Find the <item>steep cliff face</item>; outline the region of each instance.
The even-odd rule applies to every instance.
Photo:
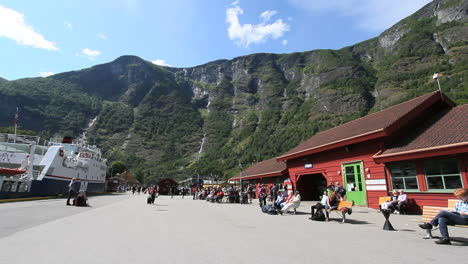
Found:
[[[10,120],[16,106],[21,106],[25,119],[24,128],[51,133],[57,132],[78,134],[92,118],[98,117],[88,134],[91,140],[103,146],[111,159],[121,159],[130,164],[140,177],[150,178],[160,175],[214,174],[228,176],[236,172],[242,166],[281,154],[317,132],[436,89],[431,77],[434,72],[444,72],[442,84],[446,93],[458,103],[468,103],[468,29],[467,24],[468,2],[456,0],[439,0],[431,3],[373,39],[338,50],[317,50],[287,54],[255,54],[228,60],[220,60],[189,68],[172,68],[156,66],[135,56],[123,56],[112,62],[87,69],[59,74],[49,77],[0,82],[0,121]]]

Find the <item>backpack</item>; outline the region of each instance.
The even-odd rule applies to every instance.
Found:
[[[74,202],[73,200],[75,206],[80,206],[78,207],[87,206],[86,201],[83,195],[82,194],[78,194],[78,195],[74,200]]]
[[[263,205],[261,208],[261,209],[263,213],[267,213],[268,211],[268,205]]]
[[[312,216],[311,220],[316,221],[325,221],[326,219],[325,215],[323,211],[324,210],[318,209],[316,213]]]
[[[276,209],[273,207],[275,206],[269,205],[267,207],[267,214],[270,215],[277,215],[278,213]]]

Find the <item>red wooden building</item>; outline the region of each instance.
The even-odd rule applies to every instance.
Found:
[[[157,184],[159,187],[159,194],[162,195],[167,195],[171,193],[171,189],[172,187],[176,187],[178,186],[178,182],[177,182],[171,178],[167,178],[160,180]]]
[[[318,200],[320,187],[327,182],[340,182],[347,190],[348,200],[352,200],[358,205],[366,205],[373,208],[378,208],[378,198],[387,195],[392,189],[405,189],[414,202],[417,208],[423,205],[435,205],[446,206],[447,199],[453,197],[451,193],[456,188],[468,186],[468,105],[457,106],[442,93],[433,92],[319,133],[276,159],[285,162],[293,185],[300,191],[304,200]]]
[[[242,181],[242,186],[245,188],[249,184],[253,184],[258,191],[259,184],[263,184],[267,185],[267,192],[273,184],[283,184],[285,180],[289,179],[286,163],[282,162],[276,160],[276,157],[271,159],[265,160],[257,163],[242,172],[239,176],[229,179],[229,181]]]

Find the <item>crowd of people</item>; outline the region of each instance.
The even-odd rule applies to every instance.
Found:
[[[301,201],[301,197],[298,191],[288,191],[286,185],[282,186],[278,184],[269,185],[259,184],[255,186],[252,184],[248,184],[244,190],[236,186],[216,187],[193,186],[191,190],[193,200],[205,200],[209,202],[218,203],[224,202],[229,203],[239,203],[243,204],[252,203],[254,199],[258,198],[260,207],[265,211],[265,207],[270,207],[274,208],[275,212],[280,214],[287,213],[298,208]],[[272,204],[267,204],[267,201],[272,202]]]
[[[288,189],[288,185],[271,184],[269,185],[261,184],[253,185],[248,183],[245,192],[236,186],[216,187],[211,187],[195,186],[190,189],[182,187],[178,190],[175,186],[170,189],[171,196],[177,193],[182,195],[182,199],[190,191],[194,200],[204,200],[215,203],[219,203],[224,201],[228,203],[252,203],[254,199],[258,198],[259,205],[264,212],[283,215],[296,209],[300,206],[301,198],[299,191],[293,191]],[[447,210],[441,211],[434,219],[429,222],[418,225],[423,229],[431,229],[438,226],[443,237],[435,243],[442,244],[450,244],[447,225],[468,225],[468,189],[456,189],[454,195],[460,199],[453,211]],[[311,220],[330,221],[329,214],[331,211],[338,210],[348,214],[352,214],[352,208],[339,208],[340,201],[346,201],[346,189],[337,182],[332,182],[327,186],[322,188],[323,192],[320,198],[320,202],[315,205],[311,206]],[[394,190],[389,201],[385,202],[380,205],[382,210],[389,210],[399,215],[408,204],[408,195],[402,190]],[[148,203],[153,203],[158,194],[158,185],[148,187],[134,186],[129,189],[133,193],[149,192]],[[72,180],[69,186],[70,190],[69,197],[73,194],[77,192],[76,184]],[[267,205],[268,201],[273,203]],[[324,219],[320,220],[322,214]]]
[[[241,191],[240,188],[234,186],[226,187],[208,187],[206,188],[202,186],[192,186],[192,192],[193,200],[205,200],[211,202],[217,202],[219,203],[223,201],[223,198],[226,198],[226,201],[230,203],[248,203],[247,194]]]

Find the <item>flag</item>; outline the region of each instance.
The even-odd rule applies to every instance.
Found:
[[[16,111],[14,118],[14,126],[17,126],[17,123],[19,119],[19,109],[17,106]]]

